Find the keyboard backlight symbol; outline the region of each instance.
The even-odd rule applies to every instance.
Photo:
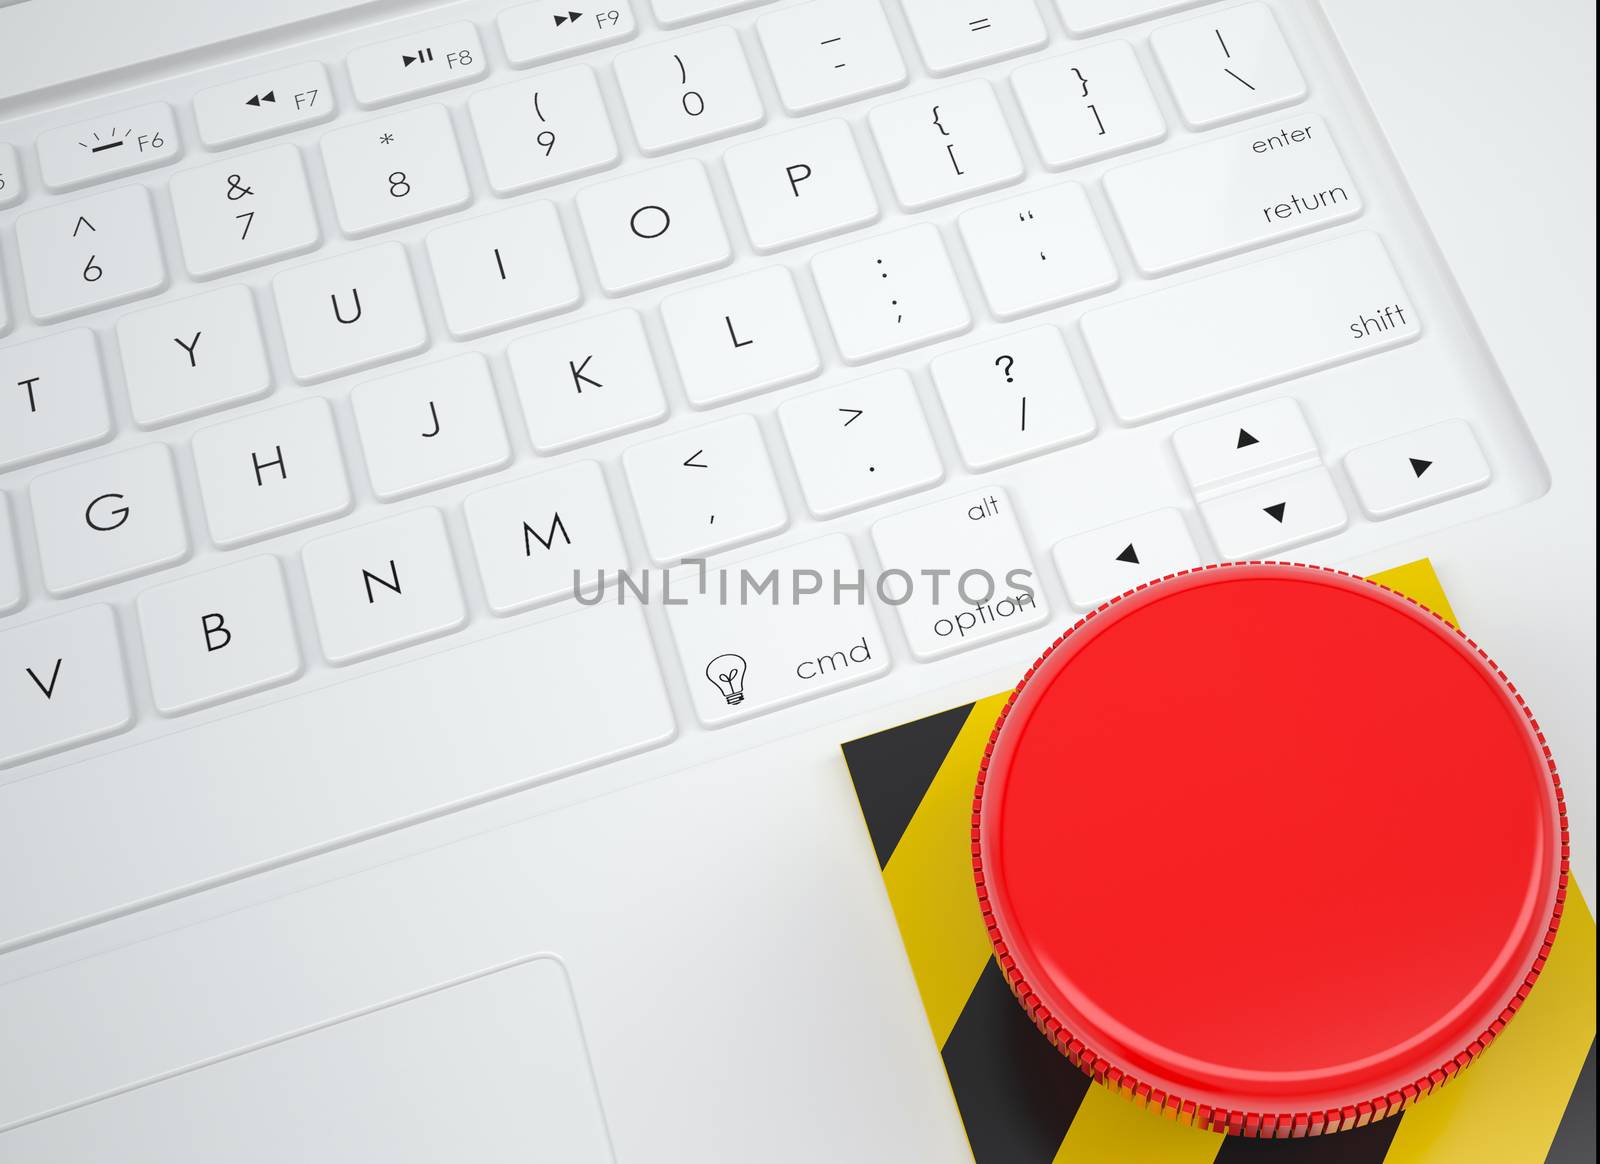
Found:
[[[92,153],[97,153],[122,146],[126,138],[131,134],[131,130],[123,132],[119,137],[114,127],[110,132],[112,136],[109,140],[101,141],[98,133],[93,134],[96,144],[91,144],[87,142],[79,142],[78,144]]]

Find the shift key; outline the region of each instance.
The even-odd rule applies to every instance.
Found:
[[[879,520],[871,531],[884,570],[876,584],[880,599],[897,609],[912,652],[918,659],[928,660],[959,652],[1043,623],[1049,611],[1010,498],[1003,489],[991,488],[968,494],[960,494]]]

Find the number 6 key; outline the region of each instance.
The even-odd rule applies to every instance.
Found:
[[[62,203],[22,215],[17,222],[18,247],[29,306],[36,320],[52,322],[161,291],[168,284],[149,193],[141,186],[126,186],[77,201]]]

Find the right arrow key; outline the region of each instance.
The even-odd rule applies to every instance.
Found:
[[[1318,467],[1284,476],[1203,502],[1200,509],[1223,558],[1233,560],[1260,558],[1340,532],[1348,525],[1348,517],[1328,470]]]
[[[1373,519],[1386,519],[1485,487],[1491,479],[1491,470],[1480,445],[1466,420],[1454,419],[1359,448],[1346,455],[1345,466],[1364,511]]]

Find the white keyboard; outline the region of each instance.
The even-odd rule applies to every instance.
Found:
[[[669,742],[685,758],[824,696],[851,710],[890,675],[930,687],[1004,663],[1119,590],[1201,561],[1289,554],[1333,562],[1533,497],[1544,470],[1311,0],[987,0],[609,0],[599,7],[467,0],[436,11],[192,71],[0,125],[0,884],[42,887],[0,897],[0,948]],[[640,604],[636,587],[594,584],[703,559],[787,589],[784,602]],[[437,718],[345,740],[340,726],[420,690]],[[794,579],[837,572],[860,588],[792,595]],[[897,576],[945,583],[899,600]],[[978,571],[999,585],[978,595],[956,583]]]

